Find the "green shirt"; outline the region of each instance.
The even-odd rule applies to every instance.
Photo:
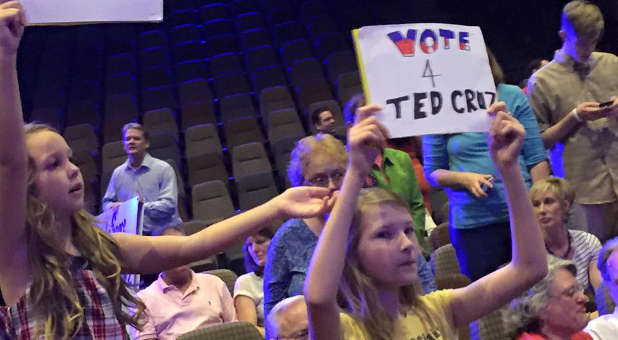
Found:
[[[428,252],[432,251],[425,242],[425,209],[423,197],[417,181],[410,157],[407,153],[397,150],[389,148],[384,148],[381,167],[385,175],[382,175],[378,166],[374,164],[370,174],[376,186],[382,188],[386,189],[400,196],[404,201],[408,203],[410,213],[414,223],[415,234],[421,247]]]

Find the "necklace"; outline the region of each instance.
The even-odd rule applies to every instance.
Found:
[[[571,236],[569,232],[567,230],[568,243],[568,247],[565,253],[561,256],[554,254],[555,253],[551,250],[547,244],[547,243],[545,244],[546,248],[547,251],[552,255],[557,256],[564,259],[567,258],[567,257],[571,251]]]

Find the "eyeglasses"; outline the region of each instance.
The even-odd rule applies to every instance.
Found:
[[[329,186],[331,179],[335,186],[339,187],[340,186],[345,175],[345,171],[335,171],[329,174],[320,174],[315,176],[307,181],[307,185],[308,184],[312,186],[327,187]]]
[[[307,328],[305,328],[289,336],[281,337],[280,336],[276,337],[276,340],[308,340],[309,338],[309,332]]]
[[[585,287],[579,284],[576,285],[561,292],[559,296],[555,296],[553,297],[558,297],[563,296],[571,299],[575,298],[578,293],[583,293],[585,289]]]

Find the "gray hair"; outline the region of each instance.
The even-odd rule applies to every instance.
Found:
[[[306,305],[304,295],[298,295],[289,297],[279,302],[272,308],[265,321],[265,325],[266,325],[269,331],[269,338],[277,338],[279,330],[279,321],[284,314],[288,311],[302,303],[304,305]]]
[[[328,155],[335,162],[340,162],[345,168],[347,165],[348,155],[344,145],[341,141],[329,134],[324,134],[320,133],[313,136],[308,136],[301,139],[296,143],[295,147],[292,151],[287,171],[289,181],[293,187],[304,185],[305,180],[304,175],[304,171],[310,163],[313,155],[317,154]]]
[[[611,274],[607,265],[607,262],[612,252],[618,249],[618,237],[614,237],[605,243],[599,253],[597,264],[597,267],[600,272],[602,277],[604,281],[608,282],[612,282],[614,280],[611,276]]]
[[[538,332],[541,326],[540,317],[541,312],[546,308],[549,302],[553,280],[557,272],[561,270],[567,270],[576,276],[577,270],[573,261],[569,261],[548,255],[548,274],[538,283],[520,297],[513,300],[508,308],[503,312],[503,319],[505,326],[505,330],[514,338],[524,332]]]

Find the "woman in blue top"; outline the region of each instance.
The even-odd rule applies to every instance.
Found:
[[[449,197],[449,221],[451,241],[455,249],[462,272],[475,280],[489,273],[510,260],[511,245],[507,207],[503,183],[490,159],[487,141],[487,133],[461,133],[457,134],[423,136],[423,148],[424,170],[431,185],[445,187]],[[489,61],[498,94],[498,100],[505,102],[509,111],[525,127],[526,135],[519,159],[522,175],[529,188],[534,181],[548,177],[549,171],[545,151],[535,116],[523,92],[516,86],[504,84],[503,72],[494,55],[488,50]]]

